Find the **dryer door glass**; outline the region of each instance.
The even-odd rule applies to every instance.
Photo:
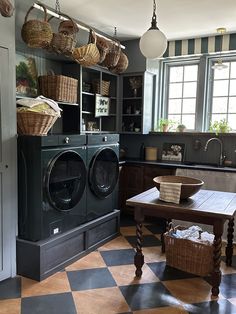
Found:
[[[71,210],[80,200],[84,192],[85,187],[86,183],[86,167],[83,160],[77,152],[73,151],[67,151],[61,153],[56,156],[50,164],[48,168],[46,180],[46,189],[48,198],[50,203],[55,209],[63,211]]]
[[[117,156],[115,152],[110,148],[104,148],[98,152],[94,157],[90,165],[89,174],[89,181],[91,189],[94,193],[94,194],[100,198],[105,198],[113,192],[115,187],[118,180],[119,172],[119,161]]]

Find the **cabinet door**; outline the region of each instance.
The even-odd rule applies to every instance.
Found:
[[[154,177],[159,176],[170,175],[174,175],[175,173],[175,169],[173,168],[162,168],[158,166],[153,166],[149,165],[144,167],[144,171],[143,186],[144,190],[147,190],[153,187],[154,187],[153,180]]]
[[[120,173],[119,188],[119,205],[121,209],[125,209],[129,208],[125,205],[127,199],[140,193],[143,191],[143,167],[138,165],[127,165],[123,166]]]
[[[11,276],[15,275],[15,252],[16,230],[16,220],[17,208],[16,203],[17,199],[16,182],[16,140],[15,133],[16,135],[15,105],[13,99],[14,67],[15,61],[7,48],[0,47],[0,126],[0,201],[0,277],[0,281]]]

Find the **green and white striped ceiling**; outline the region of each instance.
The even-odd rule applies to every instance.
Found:
[[[227,34],[208,37],[190,39],[182,40],[169,41],[167,49],[163,56],[164,57],[170,57],[197,54],[211,53],[223,51],[229,51],[236,50],[236,33],[231,34]]]

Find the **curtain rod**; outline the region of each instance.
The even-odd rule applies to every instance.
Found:
[[[47,13],[50,14],[50,15],[62,20],[66,20],[68,19],[64,17],[59,14],[55,11],[44,4],[43,4],[47,9]],[[73,18],[73,19],[79,28],[84,29],[82,30],[90,31],[91,27],[88,25],[77,20]],[[96,29],[92,28],[95,32],[98,35],[106,39],[107,40],[112,41],[115,39],[111,38],[110,38],[105,35],[104,35],[98,31]],[[33,5],[33,7],[42,11],[43,11],[43,8],[39,5],[42,3],[38,2],[35,2]],[[120,47],[123,49],[125,49],[125,46],[120,44]]]

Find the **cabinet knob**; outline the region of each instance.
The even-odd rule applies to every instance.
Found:
[[[107,136],[104,136],[103,139],[104,142],[107,142],[108,139]]]
[[[67,143],[68,145],[69,141],[69,137],[66,137],[65,139],[65,143]]]

